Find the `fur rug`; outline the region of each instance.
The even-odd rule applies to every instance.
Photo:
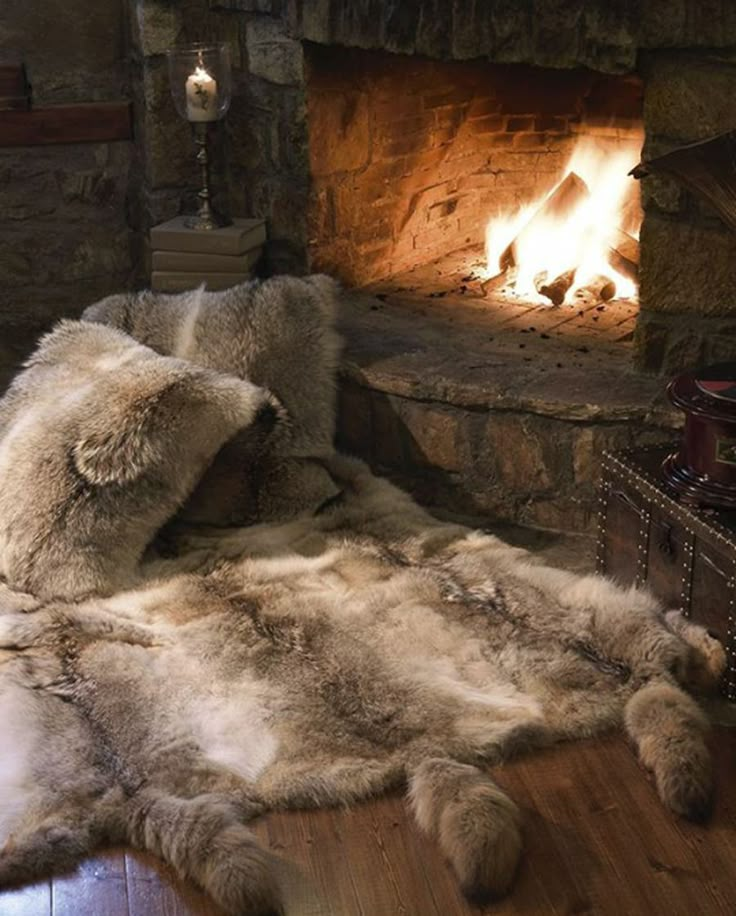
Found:
[[[706,718],[682,685],[711,688],[724,666],[723,650],[704,631],[661,609],[646,593],[620,589],[600,577],[575,575],[536,564],[533,557],[490,536],[434,520],[402,493],[355,461],[333,456],[328,465],[344,496],[315,517],[182,537],[176,559],[150,561],[139,587],[101,600],[45,605],[6,590],[0,594],[0,719],[5,730],[0,752],[0,884],[29,880],[72,865],[99,844],[124,842],[154,852],[209,892],[228,913],[266,915],[282,911],[271,856],[259,847],[246,822],[269,809],[350,803],[400,784],[408,785],[408,801],[420,826],[437,839],[469,897],[503,895],[511,884],[522,844],[519,810],[487,773],[487,768],[528,749],[625,725],[667,806],[686,818],[704,817],[711,799],[711,766],[705,744]]]

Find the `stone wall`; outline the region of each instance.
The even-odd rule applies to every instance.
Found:
[[[271,272],[305,272],[308,268],[306,244],[307,238],[307,207],[310,181],[308,159],[306,93],[302,44],[286,35],[280,19],[270,13],[277,13],[281,5],[278,0],[230,0],[250,12],[241,17],[243,69],[240,79],[240,94],[229,121],[230,199],[237,212],[266,219],[268,228],[265,269]]]
[[[6,0],[0,25],[0,45],[25,60],[36,105],[79,101],[133,99],[134,142],[0,148],[0,185],[7,216],[0,256],[0,383],[4,384],[39,332],[60,316],[77,316],[90,302],[114,290],[146,285],[149,274],[148,232],[151,226],[193,207],[198,175],[189,127],[176,113],[170,95],[165,50],[178,44],[196,41],[227,41],[232,54],[235,89],[230,117],[213,129],[216,202],[234,214],[264,217],[269,229],[267,272],[306,270],[306,205],[308,182],[305,99],[301,43],[288,37],[280,20],[278,0],[102,0],[92,8],[83,0],[50,0],[41,7],[18,0]]]
[[[660,425],[637,418],[614,422],[599,418],[586,422],[541,415],[531,406],[515,410],[471,410],[446,402],[431,402],[388,393],[361,384],[344,375],[339,392],[339,447],[349,453],[358,455],[378,473],[385,475],[413,494],[422,503],[473,517],[492,517],[543,528],[593,532],[596,520],[600,459],[604,451],[675,441],[677,432],[663,420]]]
[[[138,258],[144,277],[148,275],[148,231],[151,226],[195,206],[197,174],[189,126],[177,116],[170,96],[165,51],[178,44],[200,41],[223,41],[229,45],[233,67],[233,101],[226,120],[211,129],[214,148],[212,178],[217,208],[234,216],[256,216],[267,220],[269,238],[264,268],[267,272],[306,271],[306,203],[308,184],[305,99],[301,44],[287,36],[278,14],[279,0],[188,0],[179,4],[160,0],[131,0],[134,12],[132,26],[136,121],[141,162],[135,197]]]
[[[671,179],[654,175],[642,181],[645,220],[642,229],[641,311],[636,333],[639,364],[649,370],[673,373],[683,368],[736,358],[736,233],[725,225],[713,209]],[[644,158],[659,155],[686,144],[711,137],[736,128],[736,53],[659,51],[642,54],[641,69],[645,84],[645,115],[646,135]]]
[[[19,55],[25,63],[36,104],[47,104],[75,101],[98,101],[117,100],[128,92],[127,44],[127,15],[126,0],[99,0],[95,4],[82,0],[46,0],[42,3],[30,3],[26,0],[3,0],[0,22],[0,46],[4,53]]]
[[[0,384],[29,350],[35,337],[62,316],[77,316],[86,306],[105,294],[127,287],[131,281],[130,235],[126,219],[126,198],[131,152],[129,142],[0,149],[0,195],[3,201],[3,236],[0,254]]]
[[[502,63],[532,63],[538,66],[561,68],[584,66],[601,72],[622,73],[635,71],[639,49],[698,48],[736,48],[736,5],[730,0],[537,0],[494,0],[490,2],[465,2],[454,0],[349,0],[284,0],[289,30],[296,37],[326,45],[337,45],[454,60],[485,58]]]
[[[310,254],[313,268],[335,274],[349,284],[360,285],[390,276],[469,245],[482,245],[489,217],[514,214],[520,206],[546,195],[562,177],[580,136],[593,137],[604,151],[627,153],[633,167],[641,149],[641,88],[636,78],[608,77],[579,69],[545,71],[522,65],[493,65],[486,62],[441,62],[421,58],[307,45],[307,89],[311,185],[309,232]],[[640,219],[638,186],[631,181],[632,203]]]
[[[127,210],[127,194],[133,146],[130,142],[0,148],[0,197],[3,203],[3,237],[0,249],[0,387],[29,349],[36,335],[61,315],[76,315],[95,298],[130,284],[132,268]],[[118,100],[128,93],[126,10],[124,0],[105,0],[91,6],[83,0],[51,0],[41,5],[18,0],[5,0],[0,28],[0,47],[24,59],[36,106],[66,102]]]

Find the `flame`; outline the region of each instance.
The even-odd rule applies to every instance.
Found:
[[[487,222],[486,231],[485,250],[489,277],[499,272],[501,255],[509,243],[521,230],[530,219],[536,209],[536,205],[529,205],[520,208],[513,216],[502,215]]]
[[[585,181],[590,192],[589,197],[564,219],[533,217],[553,191],[510,216],[505,214],[491,219],[486,228],[487,276],[494,276],[501,271],[500,258],[507,246],[516,238],[515,257],[517,269],[515,284],[516,293],[531,301],[549,303],[538,294],[534,280],[544,271],[550,281],[567,270],[576,270],[574,283],[567,292],[565,301],[570,303],[576,290],[583,286],[596,275],[603,274],[616,282],[616,298],[636,296],[638,291],[635,283],[612,268],[607,259],[608,250],[622,221],[622,211],[631,186],[628,173],[635,164],[628,153],[605,151],[590,138],[579,141],[563,174],[573,171]],[[638,236],[638,229],[630,234]]]
[[[198,64],[195,69],[194,73],[192,75],[195,80],[201,81],[205,82],[212,81],[212,78],[205,68],[202,65]]]

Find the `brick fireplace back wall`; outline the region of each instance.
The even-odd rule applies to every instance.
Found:
[[[558,71],[519,65],[495,65],[484,61],[442,62],[423,58],[307,45],[307,92],[310,170],[313,178],[307,227],[313,267],[334,273],[350,284],[363,284],[389,276],[461,248],[482,243],[488,216],[511,211],[549,191],[562,176],[576,140],[584,133],[607,149],[627,151],[635,164],[644,138],[641,123],[642,91],[638,78],[608,76],[581,69]],[[640,222],[638,186],[632,181],[632,223]]]

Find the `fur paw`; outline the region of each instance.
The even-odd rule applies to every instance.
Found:
[[[72,868],[89,853],[90,846],[88,833],[84,828],[78,829],[58,824],[50,824],[39,828],[34,832],[9,837],[0,851],[0,887],[10,886],[37,879]]]
[[[674,685],[666,682],[654,682],[639,690],[628,703],[625,714],[626,727],[638,746],[640,760],[653,772],[660,798],[674,812],[690,820],[702,822],[711,812],[713,787],[711,758],[704,739],[708,726],[706,718],[694,700]]]
[[[727,660],[725,649],[719,640],[708,632],[705,628],[691,622],[680,611],[671,611],[666,614],[667,625],[689,646],[685,667],[675,673],[680,683],[696,691],[707,693],[715,691],[725,671]]]
[[[233,825],[218,834],[198,880],[227,913],[237,916],[282,916],[283,912],[280,889],[274,873],[272,857],[257,845],[249,831],[240,825]]]
[[[447,760],[428,760],[417,769],[411,782],[410,800],[420,826],[434,836],[455,870],[465,896],[474,903],[496,899],[506,894],[513,882],[522,847],[519,810],[512,800],[487,776],[476,768]]]
[[[659,795],[668,807],[675,813],[693,822],[702,823],[709,819],[713,808],[713,783],[709,756],[706,751],[701,760],[692,760],[676,769],[660,768],[654,770]]]
[[[463,798],[449,804],[440,818],[439,839],[458,876],[463,892],[467,898],[475,902],[482,902],[504,896],[510,889],[521,853],[522,845],[519,811],[515,804],[489,780],[484,784],[475,786]]]
[[[192,879],[204,890],[231,916],[278,916],[282,913],[281,892],[273,865],[275,859],[259,846],[254,835],[238,820],[238,807],[216,794],[207,793],[188,799],[165,795],[157,790],[145,789],[129,800],[125,817],[128,842],[162,856],[184,879]]]

